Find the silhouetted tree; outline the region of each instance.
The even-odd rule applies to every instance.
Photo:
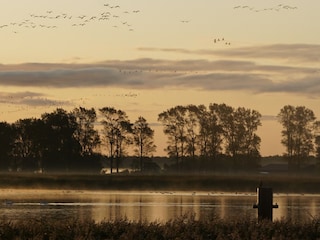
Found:
[[[237,123],[237,121],[234,110],[232,107],[225,104],[218,104],[220,105],[215,105],[215,109],[214,109],[218,117],[218,124],[221,126],[223,134],[225,145],[225,150],[226,154],[230,154],[233,158],[235,162],[235,160],[240,150],[240,142],[239,129],[237,129],[242,127]]]
[[[65,170],[69,171],[73,163],[77,164],[76,163],[77,158],[80,156],[80,145],[75,137],[75,133],[78,128],[75,116],[71,113],[68,113],[65,109],[58,108],[54,112],[50,113],[46,113],[41,116],[46,126],[48,136],[49,136],[47,143],[47,158],[51,159],[51,164],[57,168],[63,167]]]
[[[12,125],[6,122],[0,122],[0,166],[1,170],[8,170],[10,166],[10,162],[12,159],[12,150],[14,145],[15,137],[14,129]]]
[[[103,117],[103,119],[101,122],[104,128],[104,135],[107,143],[109,147],[110,155],[110,172],[112,173],[113,166],[113,162],[114,156],[116,159],[116,169],[119,173],[119,164],[121,159],[124,154],[125,150],[124,144],[130,143],[130,135],[132,132],[132,125],[129,120],[128,117],[124,111],[118,110],[112,107],[104,107],[99,110]]]
[[[167,150],[170,157],[176,156],[176,165],[179,166],[179,159],[184,159],[184,156],[189,156],[194,160],[197,153],[206,158],[213,158],[215,161],[222,154],[223,146],[226,154],[232,157],[235,166],[243,166],[247,163],[251,164],[250,167],[255,167],[260,157],[259,151],[261,139],[256,133],[258,128],[261,124],[260,120],[261,114],[256,111],[239,107],[235,109],[225,104],[210,104],[208,111],[204,105],[197,106],[193,105],[183,106],[177,106],[159,114],[158,120],[161,121],[164,127],[164,132],[168,137],[168,145]]]
[[[133,126],[133,142],[136,148],[135,149],[135,153],[139,156],[140,162],[139,160],[140,171],[144,170],[143,169],[143,167],[142,158],[150,156],[156,149],[156,145],[155,145],[153,140],[154,134],[154,130],[152,130],[146,120],[146,119],[141,116],[135,122]]]
[[[319,165],[320,163],[320,121],[316,121],[315,124],[315,149],[316,157],[318,161]]]
[[[43,155],[44,155],[46,139],[48,138],[44,124],[44,123],[41,119],[31,118],[21,119],[14,123],[15,131],[15,143],[13,149],[14,156],[17,161],[20,162],[20,166],[16,166],[20,168],[26,167],[42,171],[43,165]],[[14,164],[17,165],[17,162]]]
[[[78,141],[81,147],[81,155],[84,156],[91,156],[95,148],[100,144],[100,140],[99,136],[98,131],[94,129],[94,125],[97,119],[96,113],[94,109],[95,108],[88,109],[82,108],[84,107],[74,108],[73,113],[76,119],[77,124],[77,128],[75,132],[75,137]]]
[[[261,124],[260,117],[261,119],[261,114],[254,110],[246,109],[242,107],[235,109],[231,107],[224,104],[220,104],[218,108],[218,114],[222,128],[224,137],[225,145],[225,150],[227,154],[230,154],[234,161],[234,164],[237,165],[247,163],[252,165],[248,167],[252,167],[256,166],[256,162],[261,157],[259,152],[261,139],[256,133],[257,129]]]
[[[254,110],[246,109],[241,107],[236,110],[236,118],[240,119],[239,124],[241,126],[240,130],[241,142],[240,147],[241,145],[241,153],[246,155],[247,156],[259,156],[259,148],[261,140],[259,136],[257,136],[256,131],[257,131],[259,126],[261,126],[261,114],[258,112]]]
[[[287,150],[285,155],[289,162],[289,167],[293,167],[298,170],[300,169],[300,166],[303,160],[306,159],[313,150],[314,146],[313,142],[314,138],[314,126],[316,118],[313,111],[303,106],[293,107],[295,106],[287,105],[280,110],[280,112],[277,117],[279,121],[283,126],[281,143],[285,146]]]
[[[177,106],[163,112],[158,115],[158,121],[162,122],[164,129],[164,133],[168,138],[167,144],[168,143],[167,149],[165,149],[170,157],[176,157],[176,165],[178,169],[180,160],[180,159],[184,157],[186,149],[185,150],[186,140],[186,135],[185,118],[186,108],[183,106]]]
[[[218,155],[222,154],[223,132],[221,119],[219,117],[220,105],[218,104],[210,104],[209,106],[209,110],[208,110],[204,108],[202,117],[200,120],[201,125],[201,129],[200,134],[201,132],[202,139],[206,139],[205,146],[203,149],[202,153],[207,157],[214,158],[212,159],[217,160]]]
[[[199,134],[200,125],[199,122],[200,112],[201,114],[200,109],[198,106],[194,105],[190,105],[186,106],[185,118],[186,136],[186,154],[192,157],[193,160],[195,160],[196,153],[197,149],[197,145]]]

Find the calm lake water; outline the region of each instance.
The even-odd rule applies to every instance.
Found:
[[[76,218],[81,220],[92,219],[98,222],[105,220],[127,219],[134,221],[167,221],[188,214],[194,214],[196,219],[202,219],[214,216],[221,218],[230,218],[244,216],[257,217],[257,209],[253,209],[253,204],[256,203],[256,193],[233,193],[211,192],[139,192],[91,191],[69,191],[47,190],[6,190],[0,190],[0,210],[1,218],[12,221],[32,218],[39,219],[43,218],[50,219],[59,219],[63,220]],[[320,195],[300,195],[274,194],[274,203],[278,204],[279,208],[273,210],[274,219],[289,218],[297,220],[308,220],[320,216]]]

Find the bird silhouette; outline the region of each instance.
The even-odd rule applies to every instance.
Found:
[[[127,20],[124,20],[122,16],[117,9],[121,9],[121,5],[113,5],[113,6],[109,3],[105,3],[101,6],[108,7],[111,11],[95,12],[97,13],[90,16],[86,14],[78,15],[73,15],[67,12],[58,13],[50,9],[45,10],[43,13],[32,13],[28,14],[29,18],[25,18],[21,21],[17,21],[6,24],[0,24],[0,30],[11,27],[13,33],[18,33],[18,28],[31,29],[39,28],[44,29],[55,29],[63,26],[61,21],[64,21],[70,24],[69,26],[75,27],[77,26],[88,27],[90,23],[96,23],[108,21],[112,16],[114,23],[113,27],[118,27],[119,23],[127,28],[122,28],[129,31],[133,31],[132,25]],[[124,9],[123,14],[130,14],[131,12],[135,13],[139,13],[141,11],[138,9]]]

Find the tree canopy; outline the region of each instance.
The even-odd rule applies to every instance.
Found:
[[[291,105],[285,105],[280,111],[278,115],[278,120],[283,126],[281,143],[286,147],[286,152],[285,156],[288,158],[289,166],[295,170],[299,170],[302,163],[314,150],[314,145],[316,138],[314,130],[315,130],[316,118],[313,111],[303,106],[299,106],[295,107]]]
[[[0,122],[0,168],[4,170],[17,171],[23,170],[38,171],[75,171],[80,169],[98,171],[103,167],[109,167],[111,174],[114,168],[117,173],[125,158],[137,158],[136,170],[143,171],[145,166],[149,166],[157,147],[154,142],[154,130],[144,117],[140,116],[132,123],[125,111],[111,107],[100,108],[97,115],[95,108],[78,107],[69,112],[59,107],[51,113],[43,113],[40,118],[34,118],[20,119],[13,123]],[[158,114],[158,120],[161,124],[167,140],[166,151],[169,158],[175,161],[170,165],[164,165],[166,170],[213,171],[217,169],[249,170],[258,168],[261,157],[260,150],[261,139],[257,133],[261,123],[261,115],[258,111],[242,107],[235,108],[224,104],[211,103],[208,107],[204,105],[177,105]],[[320,160],[320,122],[316,120],[313,111],[303,106],[295,106],[287,105],[282,108],[277,116],[279,121],[283,126],[281,143],[286,147],[285,157],[292,169],[299,169],[301,165],[310,155],[315,154]]]

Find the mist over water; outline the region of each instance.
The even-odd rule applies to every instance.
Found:
[[[144,221],[151,222],[158,221],[162,222],[193,214],[196,220],[218,218],[228,219],[243,217],[257,218],[257,210],[253,208],[253,204],[256,203],[256,193],[206,192],[202,192],[180,191],[176,192],[170,191],[154,192],[146,191],[135,191],[131,192],[123,191],[93,191],[71,190],[15,190],[6,189],[1,191],[0,202],[0,213],[3,219],[12,221],[30,219],[55,219],[64,220],[73,219],[86,220],[91,219],[97,222],[124,219],[132,221]],[[274,194],[274,203],[278,204],[279,208],[273,210],[273,219],[292,219],[300,221],[313,219],[318,216],[320,209],[320,195],[311,194],[307,195],[299,194]]]

